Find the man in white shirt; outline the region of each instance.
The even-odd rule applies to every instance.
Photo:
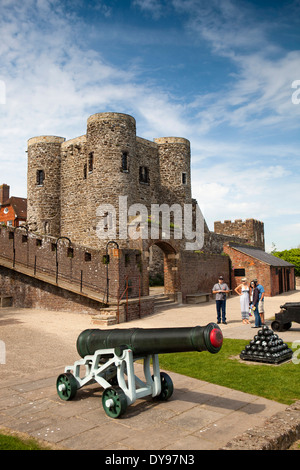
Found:
[[[227,324],[226,319],[226,293],[230,292],[228,286],[224,281],[223,276],[219,276],[218,280],[219,282],[214,285],[212,291],[213,294],[216,294],[216,299],[217,319],[217,323],[221,323],[221,313],[222,315],[222,322],[223,324]]]

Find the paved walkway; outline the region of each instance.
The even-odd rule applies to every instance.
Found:
[[[57,376],[64,371],[64,367],[77,361],[76,340],[81,330],[94,327],[89,315],[38,310],[6,308],[0,310],[0,339],[6,345],[6,364],[0,364],[0,426],[25,433],[63,448],[73,449],[140,450],[188,450],[217,449],[250,428],[263,424],[266,419],[281,411],[287,406],[262,398],[170,372],[175,388],[172,398],[166,402],[157,402],[148,397],[135,402],[120,419],[115,420],[106,416],[101,403],[102,390],[97,384],[81,389],[73,401],[63,402],[57,397],[55,384]],[[215,303],[211,302],[197,305],[185,305],[159,312],[150,317],[120,325],[119,328],[138,327],[142,328],[204,325],[216,320]],[[235,296],[227,300],[227,325],[221,325],[224,337],[246,339],[252,339],[257,330],[241,323],[239,298]],[[286,301],[300,301],[300,291],[265,299],[266,320],[272,317]],[[300,324],[293,323],[292,329],[279,334],[284,341],[300,341]]]

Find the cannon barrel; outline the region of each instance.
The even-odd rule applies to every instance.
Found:
[[[98,329],[88,329],[83,331],[79,336],[77,340],[77,351],[81,357],[94,354],[98,349],[123,348],[131,349],[134,356],[141,356],[151,354],[160,354],[177,352],[198,351],[208,351],[211,353],[217,353],[221,348],[223,341],[223,336],[221,331],[216,323],[210,323],[203,327],[199,326],[178,328],[144,329],[139,328],[102,330]]]

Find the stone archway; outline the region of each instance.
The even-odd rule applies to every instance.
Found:
[[[180,290],[179,265],[179,254],[173,246],[168,242],[159,240],[154,242],[149,248],[158,247],[160,251],[162,259],[162,265],[160,268],[158,260],[156,260],[157,267],[163,275],[163,279],[164,293],[171,299],[177,299],[177,294]],[[148,272],[155,272],[151,268],[151,263],[152,261],[150,257],[149,262],[149,268]],[[158,253],[158,250],[155,251]]]

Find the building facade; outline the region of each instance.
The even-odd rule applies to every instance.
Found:
[[[176,137],[156,139],[152,142],[136,136],[136,123],[134,118],[128,115],[116,113],[100,113],[88,117],[86,135],[66,141],[63,137],[45,136],[31,138],[28,142],[28,225],[40,233],[55,236],[67,236],[76,243],[103,248],[107,241],[97,235],[97,227],[107,224],[109,229],[110,220],[103,220],[107,216],[98,209],[110,204],[115,210],[117,229],[116,237],[119,241],[119,223],[123,216],[120,210],[120,196],[126,199],[127,207],[137,204],[143,204],[150,213],[151,204],[191,204],[190,145],[188,140]],[[126,238],[120,240],[120,246],[129,247]],[[127,217],[126,224],[131,221]]]
[[[231,262],[231,284],[233,289],[239,285],[243,277],[247,278],[249,283],[252,279],[257,279],[264,287],[266,296],[274,296],[292,290],[296,289],[295,280],[295,267],[290,263],[253,246],[241,245],[234,243],[228,243],[224,248],[224,252],[229,255]]]
[[[0,187],[0,223],[12,227],[18,227],[26,222],[27,216],[27,202],[26,198],[10,197],[10,186],[6,184],[2,184]]]

